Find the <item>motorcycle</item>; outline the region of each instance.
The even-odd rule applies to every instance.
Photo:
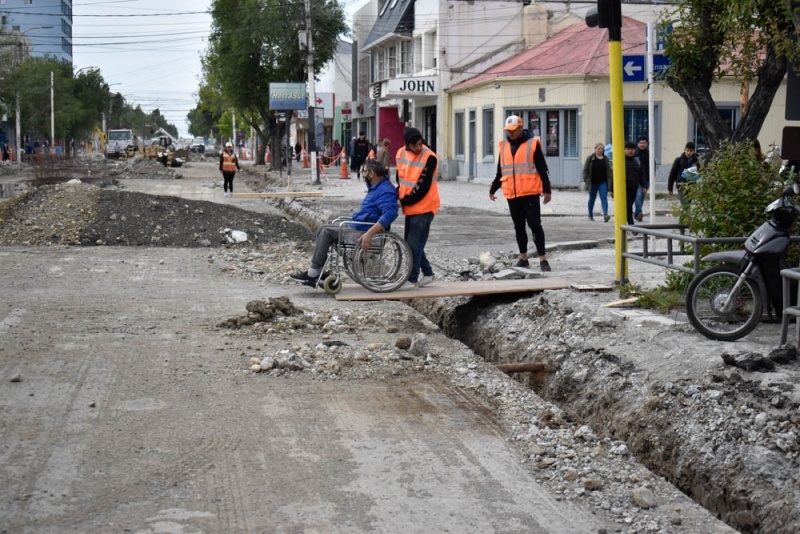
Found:
[[[780,270],[788,267],[785,257],[790,241],[789,231],[800,216],[800,206],[792,201],[800,192],[800,187],[795,184],[785,188],[781,197],[768,205],[765,211],[770,218],[750,235],[745,242],[745,250],[717,252],[707,255],[702,260],[719,264],[707,268],[697,274],[687,288],[685,299],[687,317],[695,329],[707,338],[720,341],[734,341],[750,333],[762,318],[762,312],[766,310],[770,318],[782,316],[783,307]]]

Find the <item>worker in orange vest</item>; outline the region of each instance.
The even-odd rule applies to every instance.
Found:
[[[423,287],[433,282],[434,274],[424,250],[429,236],[431,223],[440,205],[438,186],[438,159],[435,153],[424,144],[421,132],[415,128],[406,127],[403,133],[405,144],[396,154],[397,174],[399,201],[405,216],[404,238],[411,249],[413,257],[412,271],[408,281],[401,289],[411,289],[415,287]],[[422,277],[418,278],[421,270]]]
[[[542,151],[540,139],[532,136],[528,130],[523,128],[523,121],[519,116],[511,115],[506,120],[504,130],[508,138],[499,142],[499,156],[496,176],[490,188],[489,199],[496,201],[495,192],[502,187],[503,195],[507,200],[515,231],[519,252],[519,260],[514,267],[529,267],[527,248],[528,242],[526,223],[531,228],[542,272],[550,272],[551,268],[546,258],[545,237],[541,222],[540,198],[545,205],[551,201],[551,187],[548,168]]]
[[[225,197],[231,197],[233,192],[233,182],[236,171],[240,169],[239,162],[237,157],[233,150],[233,146],[231,142],[227,142],[223,151],[220,155],[219,169],[222,173],[224,182],[223,187]]]

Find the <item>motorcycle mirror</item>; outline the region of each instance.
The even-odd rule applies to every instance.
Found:
[[[800,185],[796,184],[793,184],[788,186],[784,189],[783,196],[797,196],[800,192]]]

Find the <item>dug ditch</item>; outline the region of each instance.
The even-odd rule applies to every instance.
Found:
[[[787,533],[800,531],[798,512],[797,447],[798,404],[788,396],[795,384],[774,382],[771,388],[744,378],[741,368],[723,367],[706,376],[694,376],[670,383],[655,381],[621,353],[618,326],[613,319],[599,318],[593,305],[579,305],[564,291],[534,297],[415,300],[409,304],[488,361],[496,364],[534,361],[546,363],[547,373],[520,377],[541,397],[561,407],[573,420],[589,425],[599,436],[624,441],[631,453],[650,469],[665,478],[718,517],[741,532]],[[767,361],[782,365],[792,365],[796,351],[788,349],[774,352]]]

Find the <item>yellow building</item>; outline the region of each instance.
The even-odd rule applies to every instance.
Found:
[[[439,155],[449,161],[450,176],[444,177],[490,182],[496,174],[498,141],[502,138],[505,118],[511,114],[519,114],[533,135],[540,136],[554,187],[576,187],[580,185],[582,164],[598,142],[611,143],[611,130],[607,31],[589,27],[581,22],[570,26],[541,43],[473,77],[446,90],[446,108],[440,111],[449,125],[445,146],[439,148]],[[687,141],[694,141],[701,153],[704,148],[701,125],[695,122],[682,98],[665,85],[657,83],[654,88],[654,128],[648,126],[648,99],[646,82],[623,83],[626,139],[635,141],[641,135],[647,135],[657,163],[655,172],[656,182],[665,184],[673,160],[680,155]],[[741,116],[742,93],[740,80],[727,79],[713,85],[711,92],[720,112],[735,128]],[[771,145],[780,143],[783,127],[786,86],[784,82],[775,97],[772,107],[758,138],[765,152]],[[623,16],[622,45],[623,57],[645,55],[645,23]],[[632,74],[636,74],[640,65],[622,60]]]

